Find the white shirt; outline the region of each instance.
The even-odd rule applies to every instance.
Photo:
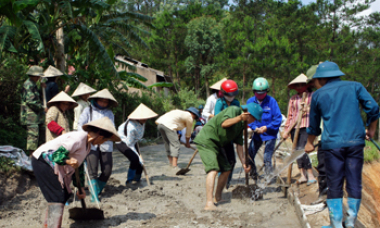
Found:
[[[166,113],[157,119],[156,122],[157,125],[161,124],[168,128],[168,129],[176,131],[181,130],[185,128],[187,128],[186,135],[187,139],[191,137],[193,121],[192,115],[187,111],[177,110],[173,110]]]
[[[74,118],[73,129],[76,130],[77,130],[78,126],[78,122],[81,114],[86,107],[89,107],[89,103],[81,99],[77,100],[78,106],[74,108]]]
[[[202,117],[207,121],[209,121],[209,116],[212,114],[214,114],[214,110],[217,99],[218,99],[217,94],[218,93],[214,93],[207,98],[205,106],[202,113]]]

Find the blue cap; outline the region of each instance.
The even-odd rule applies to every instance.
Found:
[[[199,105],[198,108],[199,109],[203,109],[205,107],[203,105]]]
[[[199,117],[200,119],[200,114],[198,110],[194,107],[190,107],[187,109],[185,110],[188,111],[196,115],[198,119]]]
[[[261,121],[262,113],[263,115],[263,110],[259,104],[253,102],[246,105],[241,105],[242,109],[248,111],[256,120]]]
[[[327,61],[323,62],[324,63],[319,64],[314,75],[313,74],[313,79],[316,78],[328,78],[333,77],[344,76],[345,74],[341,71],[340,71],[339,67],[336,63]]]

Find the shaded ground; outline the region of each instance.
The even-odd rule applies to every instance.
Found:
[[[127,175],[128,163],[126,158],[118,152],[114,152],[114,164],[112,176],[102,195],[102,209],[104,210],[106,219],[102,221],[78,222],[68,219],[68,209],[74,206],[74,202],[66,207],[63,222],[63,227],[168,227],[263,227],[294,228],[301,227],[293,208],[276,186],[271,186],[266,189],[264,199],[259,201],[253,201],[239,192],[244,184],[244,175],[241,171],[241,165],[239,161],[235,169],[231,188],[222,195],[226,202],[218,206],[221,211],[214,212],[204,211],[205,191],[205,175],[199,155],[196,156],[191,167],[191,171],[185,176],[175,176],[175,172],[168,165],[163,145],[155,145],[142,148],[142,153],[153,185],[148,187],[144,177],[141,188],[135,190],[127,189],[124,184]],[[47,204],[38,188],[35,187],[21,195],[16,195],[11,201],[7,201],[0,205],[0,227],[40,227],[42,223],[42,216]],[[179,167],[185,167],[193,152],[192,150],[182,147],[179,162]],[[89,203],[89,196],[86,200],[90,206],[96,206]],[[80,203],[76,202],[76,206],[80,207]],[[232,191],[237,188],[232,195]]]

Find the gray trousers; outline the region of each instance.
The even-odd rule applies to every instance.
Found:
[[[112,152],[101,152],[99,148],[99,146],[97,150],[91,150],[87,157],[88,170],[90,178],[91,179],[95,179],[99,179],[100,181],[107,182],[112,173],[113,161],[112,156]],[[99,177],[98,176],[98,165],[100,161],[101,173]]]
[[[163,125],[161,124],[158,125],[158,130],[162,136],[163,138],[166,150],[167,156],[176,157],[178,158],[179,155],[180,143],[178,136],[175,130],[171,130]]]

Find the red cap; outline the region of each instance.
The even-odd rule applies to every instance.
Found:
[[[236,96],[238,93],[238,86],[235,81],[231,80],[227,80],[222,83],[221,88],[223,92],[224,95],[231,96]]]

